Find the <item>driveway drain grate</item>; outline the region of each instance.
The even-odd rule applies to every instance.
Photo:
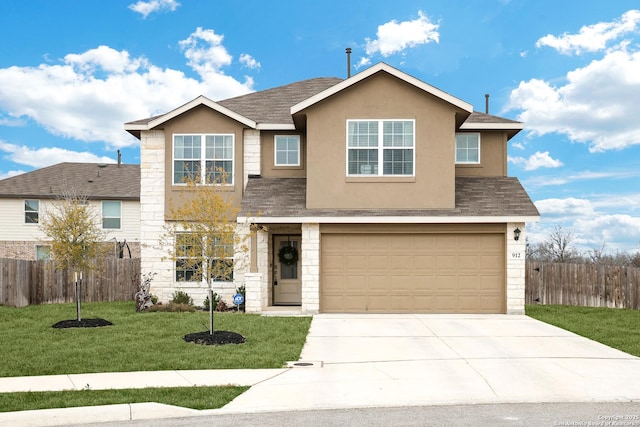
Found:
[[[310,367],[314,367],[318,368],[323,366],[323,363],[320,361],[296,361],[292,362],[287,362],[287,367],[291,368]]]

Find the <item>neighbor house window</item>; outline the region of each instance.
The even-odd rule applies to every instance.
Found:
[[[274,144],[275,156],[275,166],[300,166],[300,137],[297,135],[276,135]]]
[[[25,218],[25,224],[37,224],[39,221],[39,200],[25,200],[24,206]]]
[[[351,176],[414,176],[415,150],[415,120],[347,120],[347,149],[348,153],[347,174]]]
[[[102,229],[121,229],[121,201],[102,201]]]
[[[203,134],[201,135],[174,135],[173,148],[173,184],[183,184],[190,181],[212,183],[233,184],[234,138],[233,134]]]
[[[455,162],[458,164],[480,164],[480,135],[477,133],[456,133],[456,155]]]
[[[176,281],[184,281],[189,282],[201,280],[201,275],[207,275],[201,264],[205,248],[200,240],[192,233],[185,232],[176,234],[176,246],[175,251],[176,259],[175,263]],[[211,264],[215,272],[215,263],[223,262],[230,266],[233,264],[233,244],[221,245],[219,253],[228,254],[228,257],[212,260]],[[213,277],[213,281],[233,281],[233,271],[224,277],[220,276]],[[214,241],[215,246],[220,243]]]
[[[36,260],[47,260],[51,259],[51,246],[47,245],[36,245]]]

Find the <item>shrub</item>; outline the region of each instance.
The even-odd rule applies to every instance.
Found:
[[[178,304],[194,305],[193,304],[193,300],[186,292],[180,291],[175,291],[172,298],[171,303]]]
[[[213,302],[214,302],[213,306],[217,311],[217,308],[221,301],[221,297],[215,292],[212,293],[213,297]],[[203,303],[204,309],[208,311],[210,303],[210,302],[208,294]]]

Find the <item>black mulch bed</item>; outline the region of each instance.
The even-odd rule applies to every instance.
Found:
[[[60,329],[67,328],[91,328],[109,326],[113,325],[111,322],[104,319],[98,318],[91,319],[81,319],[79,322],[77,319],[60,321],[51,326],[54,328]]]
[[[228,331],[214,331],[213,335],[208,331],[186,334],[183,338],[186,342],[192,342],[196,344],[209,345],[241,344],[245,342],[245,338],[241,335],[237,333]]]

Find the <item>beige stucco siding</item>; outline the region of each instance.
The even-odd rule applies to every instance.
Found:
[[[306,150],[306,145],[305,136],[299,132],[281,131],[277,132],[271,131],[261,131],[261,171],[263,176],[268,177],[289,177],[302,178],[306,176],[306,170],[305,168],[306,158],[305,154]],[[276,135],[296,135],[300,137],[300,166],[275,166],[274,139]]]
[[[480,155],[480,164],[474,165],[456,165],[455,170],[456,176],[507,176],[507,132],[503,131],[485,131],[481,132],[469,132],[472,133],[479,133],[481,150]]]
[[[458,111],[455,107],[392,76],[381,72],[329,98],[310,107],[304,112],[307,116],[307,208],[453,208],[455,201],[454,177],[455,115]],[[415,120],[415,177],[385,177],[363,178],[346,176],[346,121],[357,119],[406,119]]]
[[[171,120],[164,124],[165,144],[165,169],[166,173],[165,188],[166,193],[165,204],[165,215],[169,220],[172,200],[179,201],[188,193],[184,191],[185,185],[173,185],[173,134],[234,134],[234,181],[233,186],[225,187],[234,204],[239,206],[242,197],[243,183],[243,150],[244,126],[238,122],[223,115],[205,106],[198,106],[192,110]]]

